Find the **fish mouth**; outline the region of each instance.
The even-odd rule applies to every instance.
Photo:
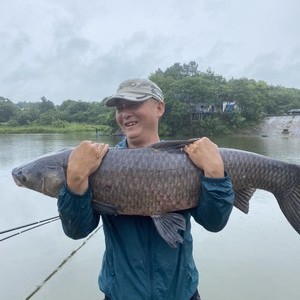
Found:
[[[16,185],[20,187],[23,187],[24,186],[21,179],[20,180],[20,176],[22,176],[22,172],[20,171],[16,168],[17,169],[13,169],[12,174],[13,179]]]
[[[23,185],[19,179],[14,176],[13,177],[14,181],[17,186],[22,187],[23,187]]]

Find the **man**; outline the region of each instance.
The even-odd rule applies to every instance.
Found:
[[[201,192],[199,196],[199,205],[195,208],[180,212],[186,220],[186,230],[181,233],[184,241],[176,248],[171,248],[159,235],[150,217],[141,216],[107,215],[101,215],[105,237],[106,248],[99,280],[99,287],[109,300],[142,300],[146,299],[165,300],[180,300],[201,299],[197,292],[198,280],[198,273],[192,255],[191,216],[206,229],[215,232],[223,229],[227,222],[232,209],[234,196],[231,182],[224,171],[224,165],[217,146],[207,138],[203,138],[183,148],[195,165],[205,172],[201,179],[202,185]],[[66,185],[62,188],[58,201],[58,207],[64,231],[70,237],[76,239],[85,237],[95,229],[98,225],[100,217],[93,209],[91,203],[92,196],[87,179],[99,166],[108,149],[108,145],[84,141],[74,149],[69,159]],[[148,146],[159,141],[158,128],[159,121],[163,114],[165,109],[163,94],[159,87],[150,80],[133,79],[122,82],[115,95],[109,98],[106,102],[107,106],[116,108],[116,120],[126,138],[117,147],[139,148]]]

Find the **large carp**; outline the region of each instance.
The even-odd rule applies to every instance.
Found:
[[[185,219],[176,212],[197,206],[201,184],[201,171],[196,167],[181,148],[192,141],[168,141],[158,143],[146,148],[134,149],[110,148],[97,171],[90,176],[89,180],[92,191],[94,208],[101,214],[118,214],[151,216],[159,233],[172,246],[176,246],[177,242],[183,242],[178,230],[185,230]],[[263,189],[274,194],[282,211],[295,230],[300,234],[300,165],[287,163],[254,153],[239,150],[220,148],[220,152],[223,160],[225,168],[232,181],[235,194],[234,205],[243,212],[247,214],[249,207],[249,201],[256,189]],[[68,160],[72,147],[42,156],[33,161],[13,169],[12,174],[16,184],[39,192],[49,196],[58,198],[60,188],[64,185]]]

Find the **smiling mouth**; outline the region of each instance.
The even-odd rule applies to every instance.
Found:
[[[135,125],[138,123],[134,121],[133,122],[129,122],[125,123],[126,128],[127,127],[130,127]]]

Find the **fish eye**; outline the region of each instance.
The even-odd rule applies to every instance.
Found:
[[[22,178],[22,182],[26,182],[27,180],[26,176],[22,175],[21,180]]]
[[[46,168],[50,170],[54,170],[58,168],[55,166],[47,166]]]

